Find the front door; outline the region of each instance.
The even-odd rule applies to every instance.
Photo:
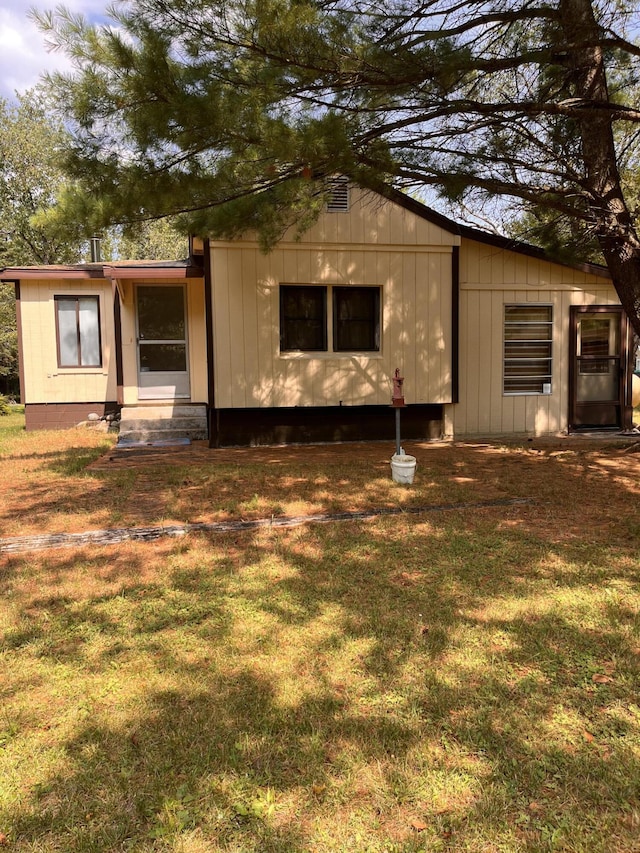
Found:
[[[571,310],[571,337],[570,407],[569,420],[571,429],[590,428],[601,428],[621,429],[627,426],[630,375],[629,364],[629,326],[626,316],[620,307],[612,306],[574,306]]]
[[[138,363],[138,396],[139,400],[189,398],[190,393],[185,302],[185,285],[140,285],[136,287],[137,335]]]

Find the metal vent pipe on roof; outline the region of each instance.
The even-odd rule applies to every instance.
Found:
[[[90,241],[91,263],[101,263],[101,238],[97,236],[90,237]]]

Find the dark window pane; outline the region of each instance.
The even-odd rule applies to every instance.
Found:
[[[282,285],[280,289],[280,327],[282,351],[326,351],[326,288],[321,286]]]
[[[550,324],[525,323],[507,323],[505,327],[505,340],[548,340],[551,336],[551,328]]]
[[[505,359],[516,358],[524,358],[522,359],[541,357],[548,357],[549,353],[549,342],[533,341],[521,341],[517,342],[505,342]]]
[[[610,318],[607,317],[603,318],[582,318],[579,322],[579,328],[582,356],[604,357],[615,354],[611,350],[612,339],[611,330],[613,324]],[[614,340],[614,349],[618,342]]]
[[[185,340],[184,297],[184,291],[182,286],[153,287],[149,286],[138,286],[137,291],[138,315],[139,340],[173,341],[180,341]]]
[[[333,287],[334,351],[380,351],[380,292],[378,287]]]
[[[548,323],[550,315],[550,306],[522,305],[505,306],[505,323]]]
[[[140,366],[141,372],[149,372],[186,371],[186,346],[183,344],[145,344],[141,342],[140,347]]]
[[[610,371],[610,362],[614,362],[618,359],[595,359],[587,360],[579,359],[579,375],[589,375],[608,374]]]

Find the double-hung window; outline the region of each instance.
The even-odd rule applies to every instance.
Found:
[[[58,367],[100,367],[102,363],[100,328],[99,300],[98,296],[56,296],[54,300],[55,304],[58,362]]]
[[[370,286],[280,285],[280,352],[380,352],[380,287]]]
[[[504,321],[504,394],[539,394],[551,392],[552,370],[552,346],[553,310],[551,305],[518,304],[505,306]]]

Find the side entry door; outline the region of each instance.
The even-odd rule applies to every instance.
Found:
[[[607,429],[623,429],[631,426],[632,411],[630,406],[631,388],[630,342],[629,323],[621,306],[573,306],[571,310],[570,335],[571,358],[569,384],[570,396],[569,427],[573,430],[588,428]]]

